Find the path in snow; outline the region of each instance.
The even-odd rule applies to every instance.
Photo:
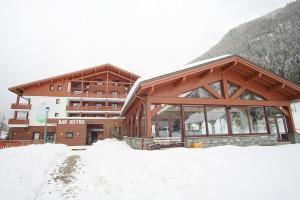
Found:
[[[66,157],[65,158],[52,172],[49,177],[47,184],[45,184],[42,188],[40,193],[38,194],[36,199],[41,199],[45,200],[52,199],[72,199],[76,197],[78,193],[79,189],[75,184],[77,180],[76,178],[77,174],[81,172],[84,165],[81,160],[81,158],[79,154],[73,154]]]

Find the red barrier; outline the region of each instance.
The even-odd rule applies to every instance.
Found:
[[[41,144],[44,142],[41,140],[0,140],[0,149],[2,149],[12,147],[18,147],[25,146],[33,144]]]

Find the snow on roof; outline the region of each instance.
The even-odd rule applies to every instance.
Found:
[[[228,55],[224,55],[208,59],[203,60],[196,62],[187,64],[182,66],[176,67],[174,71],[167,72],[162,74],[152,75],[148,75],[140,77],[134,84],[129,93],[127,96],[126,100],[121,110],[121,115],[125,109],[128,105],[139,87],[142,83],[150,80],[159,78],[180,72],[195,67],[209,63],[215,61],[229,57],[234,56],[230,54]]]

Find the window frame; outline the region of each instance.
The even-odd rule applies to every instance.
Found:
[[[73,138],[74,138],[74,133],[72,132],[66,132],[66,136],[65,134],[66,138],[70,139]],[[67,136],[70,135],[72,136]]]

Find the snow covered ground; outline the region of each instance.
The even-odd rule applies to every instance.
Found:
[[[112,140],[103,140],[84,151],[69,152],[63,145],[51,145],[58,148],[47,147],[43,150],[40,146],[24,148],[24,152],[13,150],[0,151],[0,185],[0,199],[25,199],[43,199],[48,200],[55,199],[100,199],[109,200],[114,199],[121,200],[186,199],[244,199],[264,199],[300,199],[300,193],[298,188],[300,179],[300,145],[284,145],[268,147],[243,147],[227,146],[202,149],[194,149],[178,148],[156,151],[149,151],[133,150],[123,142]],[[51,148],[52,155],[48,160],[35,155],[48,152]],[[4,160],[8,161],[8,164],[2,165]],[[26,152],[34,156],[25,156]],[[17,158],[4,158],[14,156]],[[38,180],[35,184],[33,180]]]
[[[68,147],[64,145],[44,144],[46,145],[32,145],[24,147],[16,147],[4,149],[0,150],[0,199],[11,200],[30,200],[37,199],[37,192],[46,184],[47,178],[47,174],[51,172],[52,168],[54,168],[60,160],[62,158],[66,156],[71,151]]]

